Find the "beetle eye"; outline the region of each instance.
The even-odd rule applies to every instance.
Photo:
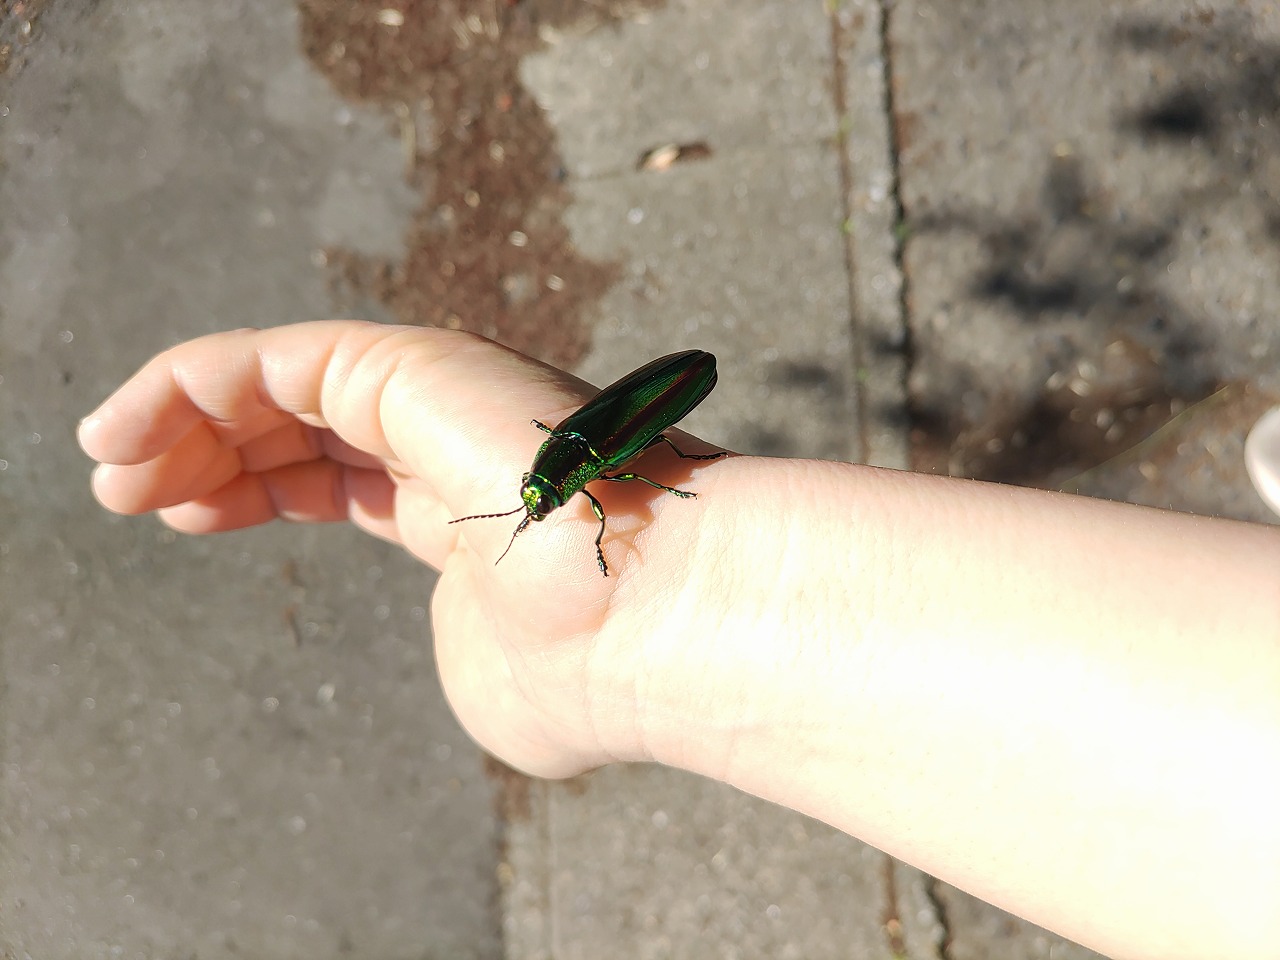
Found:
[[[548,495],[542,494],[537,499],[534,506],[534,511],[536,519],[541,520],[553,510],[553,505]]]

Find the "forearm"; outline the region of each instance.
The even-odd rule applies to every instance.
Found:
[[[688,600],[671,603],[646,645],[646,671],[639,684],[642,732],[653,757],[721,779],[826,821],[1021,914],[1117,955],[1249,957],[1280,938],[1280,530],[1037,492],[833,464],[741,458],[700,474],[701,506]]]

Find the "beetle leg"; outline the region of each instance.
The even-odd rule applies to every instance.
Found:
[[[646,445],[646,449],[655,445],[660,442],[665,442],[681,459],[706,460],[714,460],[727,456],[729,452],[725,451],[707,455],[692,455],[684,454],[675,444],[671,439],[664,434],[658,434],[650,443]]]
[[[654,488],[669,492],[683,498],[696,498],[697,493],[682,490],[661,484],[648,478],[632,473],[607,476],[599,478],[608,481],[624,481],[637,480],[647,484]]]
[[[591,503],[593,512],[600,521],[600,529],[595,540],[595,545],[598,563],[603,575],[608,577],[608,571],[601,547],[601,543],[605,530],[605,514],[602,506],[596,498],[585,490],[581,490]]]
[[[554,435],[555,431],[551,428],[537,419],[531,420],[531,424],[537,427],[548,434]]]

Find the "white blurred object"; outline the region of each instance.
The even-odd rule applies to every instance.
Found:
[[[1280,406],[1268,411],[1255,423],[1246,440],[1244,454],[1246,469],[1257,492],[1273,511],[1280,515]]]

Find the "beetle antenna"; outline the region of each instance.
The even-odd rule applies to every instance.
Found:
[[[476,519],[495,518],[509,516],[525,508],[523,504],[509,512],[478,515],[474,515],[456,519],[448,522],[450,525],[468,520]]]
[[[507,547],[499,558],[495,562],[495,566],[504,558],[511,548],[516,538],[528,525],[531,518],[531,514],[526,514],[515,530]]]

